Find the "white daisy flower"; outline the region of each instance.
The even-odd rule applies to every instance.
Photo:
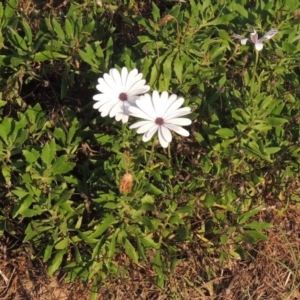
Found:
[[[139,95],[146,93],[151,88],[147,85],[145,85],[146,80],[142,79],[143,74],[139,73],[137,69],[133,69],[132,71],[128,72],[127,68],[123,66],[121,73],[116,69],[110,69],[109,74],[105,73],[102,78],[98,78],[98,85],[96,86],[97,90],[101,92],[100,94],[97,94],[92,98],[97,101],[92,107],[100,111],[102,117],[108,116],[112,118],[115,117],[116,121],[122,120],[123,124],[128,122],[129,114],[128,107],[135,104],[135,102],[139,97]]]
[[[160,143],[163,148],[167,148],[172,139],[171,130],[183,136],[189,136],[189,132],[181,127],[192,123],[190,119],[186,118],[179,118],[182,116],[189,114],[192,110],[188,107],[180,108],[184,101],[184,98],[177,98],[177,95],[173,94],[169,96],[168,92],[163,92],[159,95],[158,91],[154,91],[152,95],[146,94],[136,101],[136,107],[133,106],[129,107],[130,115],[139,118],[144,119],[144,121],[140,121],[131,125],[129,128],[138,128],[136,133],[143,134],[142,140],[146,142],[150,140],[154,134],[158,131],[158,135]]]
[[[255,29],[254,30],[253,28],[254,32],[250,34],[250,39],[246,38],[243,36],[237,34],[233,34],[232,37],[240,40],[242,45],[246,45],[247,41],[249,41],[253,43],[257,51],[261,51],[263,48],[263,42],[266,40],[268,40],[275,36],[278,32],[278,30],[276,29],[272,29],[265,33],[264,36],[259,39],[258,40],[258,35]]]

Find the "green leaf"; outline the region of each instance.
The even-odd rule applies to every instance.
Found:
[[[99,241],[96,239],[92,238],[88,235],[86,235],[90,233],[86,233],[78,231],[78,236],[84,241],[89,244],[95,244]],[[74,237],[73,240],[74,242]]]
[[[141,235],[140,238],[140,239],[142,243],[145,247],[149,247],[155,249],[159,249],[159,248],[158,244],[153,241],[153,239],[147,236],[145,236]]]
[[[29,50],[28,49],[28,48],[25,41],[13,28],[9,27],[8,26],[9,36],[10,41],[14,44],[14,45],[17,49],[20,48],[25,51]]]
[[[38,62],[43,62],[47,60],[52,60],[58,58],[67,58],[68,56],[55,51],[43,50],[45,51],[38,52],[32,55],[32,59]]]
[[[55,249],[59,250],[64,249],[68,250],[67,249],[69,244],[69,238],[66,238],[62,239],[55,244]]]
[[[152,4],[152,12],[153,18],[156,23],[158,23],[160,19],[160,10],[153,1]]]
[[[45,249],[43,258],[43,262],[47,262],[52,256],[53,246],[54,246],[52,242],[52,241],[48,243]]]
[[[211,207],[215,202],[215,198],[212,194],[208,193],[205,195],[205,202],[207,206],[207,207]]]
[[[56,139],[62,143],[65,143],[66,141],[66,136],[64,131],[60,128],[56,127],[54,130],[53,134]]]
[[[116,240],[117,234],[118,236],[118,231],[115,231],[113,234],[108,246],[108,257],[111,258],[113,257],[115,253]]]
[[[57,252],[55,256],[51,262],[48,267],[48,272],[49,276],[53,276],[54,274],[58,269],[61,265],[63,258],[63,257],[67,252],[67,250],[66,249],[62,249]]]
[[[0,101],[0,107],[2,107],[6,105],[7,103],[7,101],[1,100]],[[0,94],[0,99],[1,97],[1,92]]]
[[[170,66],[172,65],[174,57],[170,55],[168,55],[163,65],[163,73],[164,85],[163,90],[169,91],[169,86],[172,75],[172,68]]]
[[[4,21],[2,25],[3,27],[1,28],[4,28],[13,17],[17,8],[18,8],[18,0],[7,0],[6,3],[4,13]]]
[[[22,199],[22,202],[18,209],[15,210],[13,214],[13,218],[14,218],[19,214],[23,215],[22,214],[23,212],[29,208],[33,201],[33,199],[31,195],[27,195],[26,197]]]
[[[107,215],[103,221],[98,225],[96,229],[93,233],[88,236],[91,238],[96,238],[103,234],[112,224],[116,222],[116,220],[114,216],[112,215]]]
[[[137,244],[138,253],[140,258],[145,261],[147,260],[146,253],[145,255],[145,250],[140,239],[140,233],[137,233],[136,231],[135,236]]]
[[[72,162],[69,162],[67,161],[68,159],[67,155],[62,155],[55,160],[51,168],[51,170],[54,175],[63,174],[70,172],[74,167],[76,164]]]
[[[74,30],[73,26],[69,20],[68,17],[65,21],[65,29],[67,36],[69,39],[73,39],[74,37]]]
[[[31,46],[32,40],[32,33],[31,28],[27,22],[23,19],[21,23],[22,23],[22,27],[23,26],[27,41],[29,46]]]
[[[83,33],[87,33],[91,34],[93,32],[95,25],[95,20],[92,20],[92,21],[83,27],[82,32]]]
[[[245,231],[245,234],[243,238],[247,243],[255,244],[259,241],[266,241],[268,240],[267,236],[258,231],[254,231],[249,230]]]
[[[182,83],[183,66],[183,63],[180,57],[180,55],[181,54],[177,53],[174,60],[174,70],[180,84],[181,83]]]
[[[255,215],[261,211],[264,206],[262,205],[259,206],[250,210],[239,217],[238,218],[237,223],[239,224],[243,224],[251,217]]]
[[[157,275],[156,284],[157,282],[158,287],[162,287],[164,284],[165,277],[165,273],[163,269],[163,265],[161,257],[161,251],[159,250],[155,252],[157,253],[156,254],[154,258],[154,262],[153,267]]]
[[[92,66],[96,68],[98,68],[98,66],[94,60],[96,59],[94,51],[92,55],[91,54],[90,52],[86,52],[81,50],[82,49],[78,49],[79,56],[80,56],[83,61]],[[90,48],[93,49],[89,46],[87,46],[88,44],[86,46],[86,48]]]
[[[27,150],[24,150],[22,151],[26,161],[30,164],[34,164],[37,160],[39,156],[39,154],[35,152],[31,152]]]
[[[61,41],[65,41],[65,35],[63,30],[61,26],[56,19],[53,18],[51,21],[53,28],[54,33],[57,34],[57,35]]]
[[[54,207],[58,206],[67,201],[70,200],[70,199],[74,193],[75,189],[67,190],[67,189],[63,191],[60,196],[59,200],[57,202]]]
[[[258,229],[268,229],[273,227],[273,225],[267,222],[262,222],[254,221],[250,223],[244,225],[243,228]]]
[[[42,150],[41,158],[44,163],[48,166],[50,166],[53,159],[54,159],[54,155],[56,154],[56,146],[55,141],[56,140],[52,139],[49,144],[48,141],[44,146]]]
[[[288,120],[283,118],[275,117],[269,117],[263,122],[267,125],[274,126],[272,127],[281,126],[284,124],[288,122]]]
[[[230,6],[229,7],[229,8],[234,10],[238,12],[240,15],[246,19],[248,18],[248,11],[241,5],[235,2],[232,2]]]
[[[138,255],[136,251],[135,250],[135,249],[128,239],[126,239],[125,242],[124,246],[126,254],[132,259],[134,263],[138,264]]]
[[[223,138],[229,138],[235,136],[235,135],[234,131],[228,128],[222,128],[218,130],[217,129],[216,134],[217,134]]]

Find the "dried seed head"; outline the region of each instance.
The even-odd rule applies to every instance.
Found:
[[[159,25],[162,26],[172,19],[174,19],[174,17],[170,15],[166,15],[160,20]]]
[[[134,179],[132,175],[130,173],[126,173],[122,178],[121,180],[120,187],[119,189],[121,193],[129,193],[131,192]]]

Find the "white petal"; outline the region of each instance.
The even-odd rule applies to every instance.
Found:
[[[97,94],[93,96],[93,100],[98,101],[104,101],[108,99],[114,98],[118,98],[118,95],[113,95],[113,98],[111,94]]]
[[[163,113],[164,105],[168,99],[168,94],[167,92],[163,92],[160,97],[158,91],[154,91],[152,95],[152,102],[154,110],[156,117],[161,116],[163,116]]]
[[[165,123],[164,126],[177,133],[178,134],[186,137],[189,136],[189,132],[183,128],[179,126],[173,124],[167,123]]]
[[[171,133],[169,129],[163,125],[161,126],[159,126],[159,132],[167,142],[171,142],[172,141],[172,137]]]
[[[109,115],[111,118],[115,116],[117,115],[115,114],[123,114],[122,104],[121,101],[118,101],[111,109]]]
[[[108,116],[108,115],[110,111],[111,107],[106,107],[106,108],[102,110],[98,110],[101,112],[101,116],[104,117]]]
[[[122,121],[124,124],[128,122],[129,116],[127,115],[123,115],[122,117]]]
[[[143,127],[144,125],[151,124],[152,127],[155,123],[152,121],[139,121],[135,123],[129,126],[131,127],[128,128],[132,129],[140,127]],[[145,133],[147,131],[146,129]]]
[[[152,100],[150,95],[149,94],[145,94],[142,98],[136,101],[136,106],[148,116],[149,117],[141,117],[149,120],[155,120],[157,116],[153,106]]]
[[[140,109],[140,108],[132,106],[131,105],[128,109],[131,116],[137,117],[138,118],[145,119],[150,121],[154,121],[156,119],[150,116],[145,112]]]
[[[147,123],[142,126],[139,127],[137,131],[138,134],[140,134],[144,133],[148,131],[153,127],[156,127],[156,124],[152,122],[147,121],[145,121],[149,123]]]
[[[111,72],[111,77],[112,77],[115,84],[115,86],[117,86],[123,90],[124,88],[122,84],[122,81],[121,76],[118,70],[116,69],[112,69]]]
[[[103,104],[99,101],[97,102],[93,105],[93,108],[98,110],[101,106]]]
[[[121,113],[119,114],[117,113],[115,117],[116,121],[118,121],[122,120],[122,123],[127,123],[129,118],[129,116]]]
[[[169,144],[172,140],[172,136],[171,133],[168,128],[167,128],[163,126],[159,126],[158,135],[160,143],[163,148],[167,148]]]
[[[149,86],[145,85],[146,81],[143,79],[144,80],[140,80],[134,83],[130,88],[126,90],[129,96],[132,95],[137,95],[146,93],[150,88]]]
[[[113,88],[107,84],[107,83],[103,78],[99,78],[101,79],[98,79],[99,84],[95,86],[97,87],[96,88],[102,93],[108,94],[109,93],[112,91],[114,91],[114,88]],[[106,74],[104,74],[108,76],[110,75]]]
[[[186,118],[173,118],[175,119],[171,119],[167,121],[165,121],[165,124],[173,124],[182,126],[186,126],[191,124],[193,122],[190,119]]]
[[[159,126],[155,124],[148,132],[144,133],[142,140],[145,142],[149,141],[156,132],[158,130]]]
[[[108,111],[108,112],[117,104],[119,104],[119,101],[109,101],[105,103],[98,108],[99,111],[101,112]],[[102,113],[102,117],[103,116],[109,115],[107,114],[103,115]]]
[[[134,83],[137,81],[135,78],[138,74],[138,70],[136,69],[134,69],[130,71],[126,79],[126,81],[125,85],[124,85],[127,91],[128,91],[133,84]]]
[[[248,40],[248,38],[245,38],[241,40],[241,44],[243,45],[247,45],[246,44]]]
[[[191,108],[189,107],[182,107],[184,108],[176,109],[178,110],[172,112],[172,113],[167,114],[164,119],[166,121],[167,121],[171,119],[177,118],[181,116],[186,116],[184,115],[190,114],[191,110]]]
[[[106,74],[103,75],[103,78],[106,84],[110,89],[111,90],[113,91],[116,87],[117,86],[111,74],[112,74],[113,70],[112,72],[113,69],[110,70],[110,75]]]
[[[101,111],[101,110],[106,108],[107,107],[111,107],[115,105],[115,104],[119,102],[119,100],[115,98],[116,99],[110,98],[96,102],[99,104],[97,105],[99,111]],[[95,107],[96,107],[96,106],[94,103]]]
[[[261,43],[257,42],[256,44],[255,42],[255,48],[257,51],[261,51],[263,48],[263,43]]]
[[[126,82],[128,75],[128,71],[126,67],[123,67],[121,71],[121,75],[122,87],[125,88],[126,86]]]
[[[278,33],[278,30],[274,28],[270,30],[266,33],[265,34],[265,35],[257,41],[262,42],[267,39],[270,39]]]
[[[163,118],[167,118],[168,116],[169,115],[174,112],[183,104],[184,100],[183,98],[179,98],[176,100],[167,107],[165,109],[163,116]]]

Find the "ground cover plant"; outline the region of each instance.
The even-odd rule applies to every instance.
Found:
[[[9,0],[0,4],[0,219],[2,254],[25,252],[29,260],[44,265],[49,276],[63,276],[64,282],[80,282],[86,284],[90,300],[105,296],[104,287],[114,282],[130,280],[139,272],[149,279],[138,286],[134,299],[146,297],[138,293],[149,281],[167,299],[207,299],[226,299],[233,274],[233,264],[250,262],[256,254],[272,256],[264,247],[272,233],[279,231],[290,255],[288,260],[272,258],[290,275],[282,278],[285,283],[276,295],[281,299],[292,296],[299,286],[297,247],[286,230],[289,226],[276,227],[292,206],[296,217],[299,201],[299,125],[300,121],[299,50],[300,4],[296,1],[174,1],[25,1]],[[194,260],[199,267],[196,277],[184,275],[180,286],[174,285],[179,271]],[[249,285],[237,294],[238,299],[255,299],[254,287]],[[271,299],[270,290],[264,289],[266,299]],[[4,276],[2,280],[9,286],[10,280]]]

